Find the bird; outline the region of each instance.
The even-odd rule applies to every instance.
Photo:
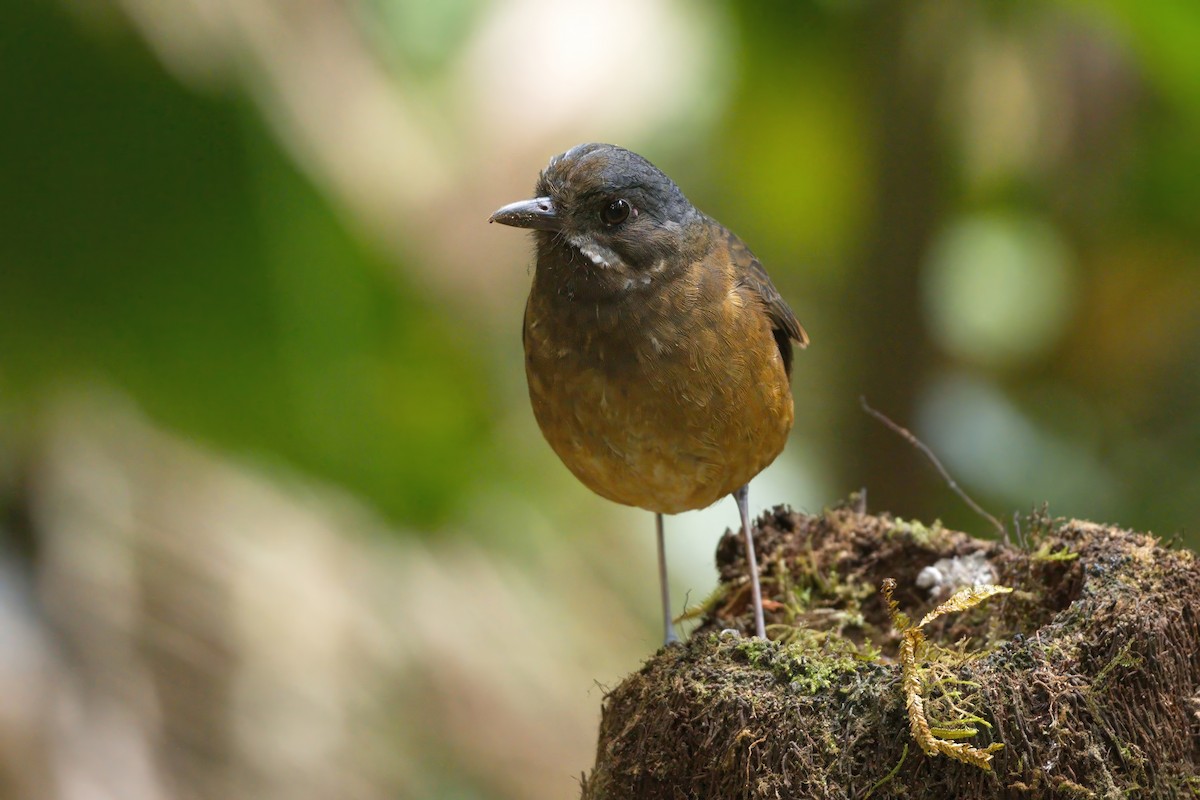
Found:
[[[609,500],[655,513],[664,646],[678,641],[670,610],[663,516],[708,506],[731,494],[738,505],[750,580],[756,637],[766,638],[762,599],[748,504],[748,483],[782,452],[795,418],[790,382],[794,347],[806,348],[810,338],[747,245],[725,226],[698,210],[671,179],[643,156],[613,144],[584,142],[551,159],[539,175],[532,198],[504,205],[488,221],[533,231],[536,261],[523,319],[525,370],[534,417],[551,448],[582,484]]]

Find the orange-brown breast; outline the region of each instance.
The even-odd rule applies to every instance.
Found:
[[[728,272],[715,272],[698,263],[665,286],[650,285],[600,303],[571,300],[535,279],[526,310],[525,327],[526,371],[534,414],[547,440],[569,469],[590,489],[614,501],[668,514],[704,507],[744,485],[778,456],[794,421],[788,377],[761,300]]]

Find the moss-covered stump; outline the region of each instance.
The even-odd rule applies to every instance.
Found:
[[[1200,796],[1200,568],[1190,552],[1170,549],[1151,536],[1085,522],[1033,518],[1025,524],[1028,548],[974,539],[964,534],[842,508],[814,517],[779,508],[761,518],[757,534],[767,602],[769,642],[746,637],[752,625],[740,537],[727,535],[717,551],[723,587],[703,605],[703,621],[686,644],[664,648],[605,697],[595,769],[584,779],[583,798],[1159,798]],[[910,674],[932,736],[982,753],[984,766],[926,753],[914,736],[912,698],[906,697],[895,630],[878,587],[893,577],[898,608],[916,620],[965,583],[995,583],[1014,589],[966,611],[943,616],[923,627],[928,643],[919,647]]]

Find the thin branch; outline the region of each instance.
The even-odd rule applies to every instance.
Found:
[[[999,520],[980,506],[960,487],[930,448],[922,442],[912,433],[869,405],[864,396],[860,396],[860,404],[863,410],[881,422],[894,432],[902,437],[923,454],[935,468],[945,481],[950,489],[956,494],[974,511],[997,529],[1007,545],[1009,541],[1009,535],[1007,530]]]

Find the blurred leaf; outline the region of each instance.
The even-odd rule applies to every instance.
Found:
[[[1200,49],[1196,46],[1200,38],[1200,5],[1187,2],[1139,2],[1135,0],[1110,0],[1081,4],[1076,1],[1071,4],[1093,13],[1097,11],[1106,15],[1136,49],[1139,62],[1149,75],[1192,120],[1200,118]]]
[[[106,51],[42,6],[23,7],[8,46],[0,50],[0,70],[31,79],[6,81],[0,101],[13,113],[0,138],[0,172],[7,188],[0,206],[5,228],[0,245],[0,363],[8,386],[34,398],[64,381],[99,379],[119,384],[160,420],[229,448],[276,457],[369,496],[376,505],[405,521],[429,527],[452,512],[456,498],[475,477],[474,453],[488,427],[488,400],[467,332],[410,289],[396,291],[395,270],[351,238],[316,190],[293,169],[240,98],[199,96],[178,86],[140,47]]]

